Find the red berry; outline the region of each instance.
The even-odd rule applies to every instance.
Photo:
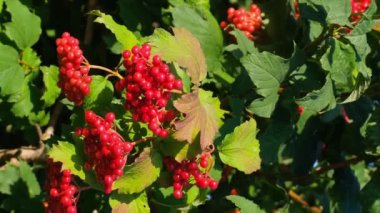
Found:
[[[181,199],[183,195],[183,194],[182,190],[174,190],[173,192],[173,196],[177,199]]]

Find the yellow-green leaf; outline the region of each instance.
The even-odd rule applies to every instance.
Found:
[[[156,151],[149,148],[145,148],[138,158],[137,158],[133,164],[126,166],[124,171],[124,175],[114,182],[113,189],[119,189],[119,193],[127,193],[125,194],[139,193],[152,184],[159,177],[162,166],[162,157],[159,152]]]
[[[256,137],[257,130],[256,125],[256,121],[253,119],[245,122],[239,126],[235,128],[233,132],[225,136],[221,144],[218,148],[220,157],[222,162],[243,172],[249,174],[258,170],[261,166],[261,159],[259,154],[260,150],[260,146],[259,142]]]
[[[111,31],[115,36],[117,41],[120,42],[124,49],[130,49],[135,45],[139,43],[138,40],[134,34],[124,26],[117,23],[113,20],[112,16],[106,14],[101,12],[99,10],[95,10],[90,13],[97,16],[96,20],[94,21],[105,25],[105,27]]]

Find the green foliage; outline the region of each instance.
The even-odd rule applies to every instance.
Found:
[[[226,197],[226,199],[231,201],[232,202],[240,209],[242,213],[255,212],[259,212],[257,213],[264,212],[258,205],[247,199],[243,197],[235,195],[230,195]]]
[[[244,123],[234,129],[233,133],[226,135],[220,146],[218,148],[220,157],[222,162],[243,172],[249,174],[260,169],[261,160],[259,154],[260,148],[259,142],[256,138],[256,132],[257,132],[255,120],[252,119]]]
[[[380,25],[377,8],[378,1],[372,1],[366,11],[358,13],[359,21],[353,22],[351,0],[297,0],[298,7],[288,0],[266,1],[152,0],[86,1],[38,1],[0,0],[0,162],[0,212],[42,212],[49,192],[45,191],[47,157],[63,164],[63,169],[69,169],[74,177],[72,182],[81,192],[74,194],[79,212],[230,212],[238,209],[242,212],[377,212],[380,207],[379,181],[380,137],[380,82]],[[137,97],[139,101],[127,99],[140,84],[126,86],[125,79],[131,82],[131,68],[126,70],[121,55],[114,55],[148,42],[152,48],[152,56],[143,63],[149,67],[154,54],[158,54],[169,67],[169,72],[183,81],[183,89],[170,89],[170,82],[160,95],[171,95],[166,108],[158,107],[156,112],[141,107],[142,114],[173,112],[173,120],[155,119],[159,126],[168,130],[168,137],[161,138],[154,134],[152,126],[144,122],[147,118],[130,110],[128,104],[137,105],[147,94]],[[84,136],[78,137],[73,135],[77,127],[89,127],[85,120],[85,110],[92,110],[103,119],[108,112],[115,112],[115,121],[111,126],[112,131],[119,132],[121,139],[133,143],[133,149],[125,158],[126,162],[121,176],[116,178],[110,195],[105,195],[103,186],[96,177],[96,167],[84,170],[87,160]],[[55,40],[62,32],[68,32],[79,40],[84,59],[82,66],[90,66],[90,92],[78,106],[67,100],[58,84],[71,65],[64,62],[70,57],[57,59]],[[227,18],[228,7],[249,9],[252,2],[256,2],[262,12],[263,26],[253,34],[251,41],[240,27],[230,24],[222,30],[219,23]],[[181,187],[183,195],[179,200],[174,197],[175,179],[186,179],[186,163],[191,159],[201,165],[206,155],[207,165],[199,166],[200,171],[218,182],[218,189],[198,188],[200,176],[189,175],[188,185]],[[169,158],[176,160],[182,169],[172,172],[167,164]],[[155,87],[157,79],[145,77],[141,84],[148,82]],[[104,155],[118,151],[104,149],[95,151]],[[82,78],[68,80],[72,85],[83,83]],[[112,168],[116,163],[110,160],[105,163]],[[150,102],[155,106],[159,97]]]
[[[135,162],[125,168],[124,176],[119,179],[114,183],[113,188],[118,190],[119,193],[123,193],[128,194],[138,193],[142,192],[145,188],[149,187],[159,177],[162,166],[162,156],[157,151],[153,149],[145,148],[138,158],[136,158]]]

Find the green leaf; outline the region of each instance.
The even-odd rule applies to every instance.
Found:
[[[110,205],[113,210],[112,212],[117,212],[121,213],[125,212],[142,213],[148,213],[150,212],[150,208],[149,208],[147,196],[145,192],[143,192],[139,194],[122,194],[115,192],[113,192],[110,196],[109,201]]]
[[[327,110],[325,111],[332,109],[336,106],[336,102],[335,100],[333,87],[331,78],[327,75],[326,80],[326,81],[323,87],[319,90],[310,92],[306,96],[302,98],[297,100],[297,104],[302,106],[306,109],[317,112],[322,112],[320,111]]]
[[[258,52],[254,45],[254,43],[250,40],[247,37],[243,32],[237,29],[234,30],[229,33],[234,36],[236,38],[237,44],[232,44],[233,46],[230,45],[231,47],[236,46],[232,49],[238,49],[243,53],[241,54],[245,55],[249,53],[256,53]]]
[[[163,152],[165,156],[169,156],[174,157],[176,161],[180,162],[185,159],[191,159],[197,156],[197,154],[201,153],[200,144],[195,142],[190,144],[177,141],[172,138],[166,138],[165,140],[160,143],[160,148],[162,152]]]
[[[104,77],[102,76],[97,75],[93,75],[92,77],[92,81],[90,85],[90,94],[84,98],[84,105],[85,109],[92,109],[98,107],[103,107],[108,105],[111,103],[113,96],[113,86],[111,82]]]
[[[124,175],[114,182],[113,189],[119,189],[119,193],[127,193],[125,194],[139,193],[156,181],[157,178],[159,177],[162,166],[162,156],[155,150],[149,148],[145,148],[138,158],[137,158],[133,164],[126,166],[125,170]]]
[[[175,122],[176,133],[175,131],[174,136],[177,140],[186,141],[192,143],[198,134],[200,134],[200,142],[202,150],[208,148],[213,142],[215,136],[218,131],[218,129],[222,124],[222,118],[225,112],[224,110],[220,109],[220,102],[218,98],[212,97],[212,92],[200,89],[191,93],[183,95],[173,103],[176,109],[182,113],[186,115],[184,119],[180,121]]]
[[[259,154],[260,150],[260,146],[259,142],[256,138],[257,129],[256,126],[256,121],[253,119],[245,122],[239,126],[234,129],[233,133],[226,135],[221,144],[218,148],[220,157],[222,162],[243,172],[249,174],[260,169],[261,165],[261,159]]]
[[[175,27],[185,28],[191,32],[199,41],[201,45],[204,54],[206,58],[207,67],[210,71],[215,72],[222,69],[221,59],[223,47],[223,35],[220,27],[217,21],[214,17],[209,10],[202,10],[202,14],[189,6],[185,5],[172,8],[171,12],[173,17],[173,23]]]
[[[322,68],[330,73],[331,78],[334,82],[334,84],[337,88],[339,90],[346,92],[350,92],[353,88],[355,84],[355,80],[358,74],[358,71],[356,65],[356,57],[355,52],[351,45],[345,44],[334,38],[329,40],[330,46],[321,59],[321,64]]]
[[[265,211],[263,210],[256,204],[250,200],[247,199],[241,196],[233,195],[228,195],[230,196],[226,196],[226,199],[231,201],[232,202],[240,209],[242,213],[248,213],[252,212],[257,213],[264,213]]]
[[[54,104],[56,100],[59,96],[61,92],[61,91],[57,84],[58,82],[59,74],[59,70],[57,66],[53,66],[48,67],[44,66],[40,68],[43,74],[43,80],[45,88],[43,96],[40,98],[45,102],[45,106],[48,107]]]
[[[190,77],[193,84],[198,85],[206,77],[207,73],[207,68],[205,58],[201,46],[199,42],[192,34],[192,33],[183,28],[173,28],[174,36],[164,30],[159,28],[155,30],[154,34],[148,38],[149,42],[153,46],[152,51],[160,55],[165,61],[178,63],[178,65],[186,69],[187,72]]]
[[[266,52],[258,53],[260,52],[256,52],[247,55],[240,60],[247,71],[250,78],[257,88],[257,94],[261,95],[264,98],[260,98],[254,101],[251,106],[252,112],[262,117],[269,118],[274,109],[278,99],[278,89],[281,83],[285,78],[288,72],[289,66],[288,61],[276,55]],[[263,109],[268,108],[265,110]]]
[[[29,11],[28,7],[24,5],[19,1],[11,0],[5,0],[7,10],[11,15],[12,21],[4,24],[5,28],[5,32],[9,39],[13,40],[17,45],[20,49],[25,49],[35,44],[38,40],[41,33],[41,21],[39,17]]]
[[[36,177],[31,168],[26,162],[22,161],[20,161],[19,167],[20,177],[26,184],[28,187],[29,195],[32,197],[34,197],[40,194],[41,193],[41,189]]]
[[[93,187],[99,189],[103,188],[97,183],[96,178],[93,172],[89,171],[85,171],[83,167],[86,161],[85,155],[83,151],[83,143],[81,142],[75,145],[69,142],[59,141],[58,144],[54,145],[48,152],[49,157],[53,159],[53,161],[58,162],[62,162],[62,169],[70,169],[72,173],[80,178]]]
[[[351,4],[349,0],[337,1],[324,0],[320,0],[322,5],[326,11],[327,15],[326,19],[328,23],[333,24],[337,24],[342,26],[347,25],[347,26],[351,26],[351,24],[349,18],[351,14]]]
[[[174,68],[176,75],[180,77],[183,83],[183,92],[188,93],[190,93],[191,89],[191,81],[189,77],[184,70],[179,67],[177,63],[174,63]]]
[[[23,68],[25,71],[27,73],[31,71],[38,71],[41,61],[39,57],[35,51],[31,48],[27,48],[22,51],[21,65],[22,63]]]
[[[380,207],[380,191],[378,190],[380,186],[380,175],[378,170],[372,177],[370,181],[364,187],[361,191],[360,193],[360,197],[362,208],[369,212],[377,212]]]
[[[95,10],[90,13],[98,17],[94,20],[94,21],[98,23],[104,24],[106,28],[110,30],[115,36],[117,40],[117,41],[121,43],[124,49],[128,49],[129,50],[135,45],[139,42],[134,34],[124,26],[117,23],[113,20],[112,16],[103,13],[98,10]]]
[[[16,50],[9,46],[0,43],[0,82],[1,96],[4,96],[12,94],[20,90],[20,85],[23,83],[24,79],[24,72],[21,66],[19,65],[18,60],[18,54]]]
[[[27,76],[26,77],[23,83],[22,83],[20,91],[19,92],[14,94],[10,97],[9,101],[15,102],[11,109],[12,113],[17,117],[24,117],[29,116],[34,107],[38,102],[38,91],[36,87],[31,83],[35,76],[31,74]]]
[[[2,170],[0,170],[0,191],[2,194],[6,194],[10,195],[12,193],[11,190],[11,186],[15,183],[16,183],[19,178],[19,172],[15,167],[10,164],[6,164]]]

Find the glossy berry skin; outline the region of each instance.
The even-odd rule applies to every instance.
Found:
[[[203,189],[209,188],[215,190],[218,186],[218,182],[210,178],[208,174],[201,172],[200,167],[204,168],[208,166],[207,159],[211,156],[207,153],[200,158],[200,160],[198,164],[195,159],[189,160],[184,160],[179,163],[174,159],[170,157],[164,157],[164,165],[166,169],[173,174],[173,196],[177,199],[181,199],[183,195],[183,191],[190,186],[190,180],[195,180],[195,184],[198,188]],[[202,167],[200,162],[206,161],[206,166]]]
[[[58,85],[62,90],[64,94],[68,100],[73,102],[77,105],[81,105],[83,102],[83,98],[90,93],[90,89],[89,85],[93,79],[88,74],[90,69],[86,66],[82,65],[84,60],[82,51],[79,46],[79,42],[77,38],[72,37],[68,32],[63,33],[61,38],[56,39],[57,50],[59,66],[59,78]]]
[[[244,32],[244,33],[250,40],[254,40],[254,34],[260,30],[261,30],[262,24],[261,9],[256,4],[252,4],[249,11],[243,8],[237,9],[230,7],[227,11],[227,21],[223,21],[219,24],[223,30],[225,30],[229,31],[230,29],[227,28],[228,24],[232,24],[238,29]]]
[[[61,171],[62,167],[62,163],[58,162],[53,162],[53,159],[48,159],[47,166],[47,170],[48,174],[47,175],[48,179],[45,185],[45,189],[48,193],[47,205],[46,210],[47,213],[76,213],[77,211],[75,204],[76,203],[76,199],[75,195],[78,191],[76,186],[71,184],[73,177],[70,170],[65,170]]]
[[[351,22],[352,22],[355,24],[360,21],[361,17],[362,17],[361,13],[364,13],[368,8],[370,6],[371,0],[351,0],[351,14],[352,14],[350,18]]]
[[[164,128],[164,124],[172,121],[175,117],[175,112],[165,109],[172,96],[171,90],[182,90],[183,84],[181,80],[177,79],[174,75],[170,73],[169,66],[163,62],[159,55],[155,55],[151,56],[151,47],[148,43],[141,46],[134,46],[131,51],[127,50],[123,52],[123,64],[126,70],[126,75],[123,79],[116,83],[115,88],[120,91],[126,88],[125,103],[125,108],[132,111],[132,117],[135,121],[147,123],[150,130],[156,135],[163,138],[169,136],[168,131]]]
[[[95,114],[93,111],[87,110],[85,113],[85,122],[89,125],[86,127],[77,129],[76,132],[77,136],[84,136],[84,152],[88,158],[88,160],[83,167],[87,170],[94,169],[96,176],[98,182],[103,185],[104,192],[107,194],[111,193],[113,182],[119,178],[123,173],[123,169],[127,159],[127,155],[133,150],[133,143],[125,142],[123,138],[112,128],[115,117],[114,113],[110,112],[105,115],[105,119]]]

